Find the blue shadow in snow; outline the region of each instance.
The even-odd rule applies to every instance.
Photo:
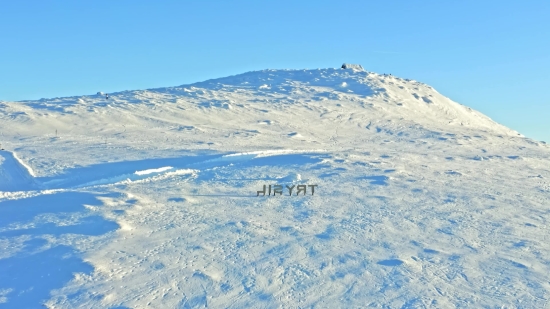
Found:
[[[185,156],[173,158],[161,158],[132,161],[113,162],[107,163],[96,164],[84,167],[74,168],[67,171],[63,174],[50,177],[45,177],[37,178],[38,183],[45,183],[45,187],[49,189],[63,188],[82,185],[91,182],[103,179],[107,179],[122,175],[133,174],[137,171],[152,169],[169,166],[176,168],[191,168],[193,164],[218,158],[223,156],[223,154],[218,154],[214,155],[207,155]]]
[[[83,205],[99,206],[103,204],[93,195],[85,193],[73,192],[65,192],[63,193],[42,195],[24,199],[15,200],[11,200],[0,202],[0,229],[11,223],[18,222],[24,222],[32,219],[38,215],[48,213],[72,213],[86,210]]]
[[[78,272],[89,274],[93,272],[93,267],[75,255],[74,250],[70,247],[62,245],[53,247],[37,253],[33,253],[42,245],[36,241],[32,241],[27,243],[25,250],[12,257],[0,260],[0,289],[14,289],[7,296],[7,302],[3,304],[2,308],[43,308],[42,303],[50,297],[50,290],[57,289],[63,287],[66,283],[73,279],[73,273]]]
[[[317,234],[315,236],[320,239],[325,240],[329,240],[333,238],[336,232],[333,226],[329,226],[323,233]]]
[[[45,223],[36,228],[13,230],[10,231],[0,232],[0,237],[15,237],[25,235],[51,235],[58,236],[64,234],[76,234],[94,236],[98,236],[109,232],[118,229],[119,225],[112,221],[108,221],[100,216],[89,216],[91,217],[86,217],[79,221],[78,225],[58,226],[53,223]]]
[[[382,176],[368,176],[360,177],[357,179],[369,180],[370,182],[370,184],[377,185],[388,185],[387,180],[390,179],[386,176],[380,175]]]
[[[279,155],[256,158],[248,161],[241,163],[242,166],[279,166],[296,165],[300,165],[313,164],[321,162],[320,158],[311,157],[311,155],[303,154],[289,154],[287,155]]]
[[[17,242],[17,237],[24,235],[30,239],[24,243],[23,249],[8,257],[0,260],[0,290],[10,290],[5,296],[7,300],[0,307],[5,308],[43,308],[43,302],[50,298],[50,291],[64,287],[74,277],[74,273],[92,274],[93,266],[83,261],[79,253],[74,248],[64,245],[53,245],[43,238],[47,235],[51,237],[57,237],[63,234],[101,235],[115,230],[119,227],[117,223],[94,215],[83,218],[74,225],[64,226],[58,226],[53,223],[41,223],[42,220],[35,220],[39,216],[46,214],[56,216],[56,221],[63,221],[71,214],[79,212],[88,213],[84,205],[101,205],[100,201],[91,193],[70,192],[39,196],[18,200],[0,202],[0,230],[4,230],[0,235],[0,239]],[[16,228],[20,226],[24,226],[34,222],[34,228]]]
[[[173,198],[168,198],[167,201],[172,202],[185,202],[185,199],[180,197],[171,197]]]
[[[398,266],[404,263],[403,261],[396,259],[390,259],[388,260],[383,260],[376,263],[383,266]]]

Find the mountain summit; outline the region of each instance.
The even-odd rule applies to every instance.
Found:
[[[205,137],[213,149],[232,151],[237,149],[228,146],[235,146],[243,139],[242,148],[253,149],[258,146],[273,147],[289,146],[303,148],[304,144],[328,145],[336,143],[343,147],[360,147],[361,142],[388,139],[413,143],[426,136],[445,135],[448,143],[464,139],[467,144],[475,136],[522,138],[521,134],[497,123],[479,112],[450,100],[428,85],[412,80],[360,70],[340,69],[319,69],[315,70],[263,70],[181,86],[74,97],[46,99],[13,103],[3,101],[1,111],[10,124],[4,132],[13,135],[37,130],[67,139],[67,133],[87,136],[86,141],[127,137],[119,142],[145,143],[152,134],[162,133],[165,140],[185,144],[185,148],[204,147]],[[300,135],[299,144],[280,141],[291,136],[295,141]],[[232,142],[226,142],[230,135]]]
[[[458,104],[443,96],[430,86],[413,80],[401,78],[386,74],[379,74],[362,70],[325,69],[315,70],[267,70],[242,74],[224,78],[216,79],[191,85],[197,87],[216,90],[229,94],[236,88],[249,91],[251,95],[261,97],[276,96],[269,102],[278,103],[287,103],[291,101],[301,101],[316,106],[324,106],[328,109],[334,104],[344,101],[350,102],[346,108],[339,108],[343,111],[348,110],[358,112],[362,109],[367,112],[363,116],[370,121],[393,119],[441,129],[451,130],[455,126],[470,128],[477,130],[485,130],[500,134],[516,136],[521,135],[514,131],[497,124],[482,114],[462,105]]]

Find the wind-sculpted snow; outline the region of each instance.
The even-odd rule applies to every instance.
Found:
[[[544,308],[549,305],[550,240],[550,152],[547,144],[526,138],[473,110],[445,98],[429,86],[415,81],[358,70],[323,69],[319,70],[265,70],[175,87],[96,95],[0,103],[0,181],[0,308],[273,308]],[[284,194],[256,194],[268,186],[284,189]],[[297,186],[306,186],[307,194],[295,195]]]
[[[25,190],[30,190],[35,187],[32,170],[22,162],[19,159],[16,155],[8,151],[0,150],[0,191]]]

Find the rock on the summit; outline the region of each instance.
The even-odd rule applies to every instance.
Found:
[[[364,69],[361,65],[357,64],[353,64],[345,63],[340,67],[343,69],[361,70],[365,70]]]

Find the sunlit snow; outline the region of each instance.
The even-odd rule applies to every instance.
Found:
[[[550,304],[550,147],[492,121],[489,117],[444,97],[431,87],[417,81],[355,69],[322,69],[314,70],[265,70],[175,87],[121,92],[17,102],[0,102],[0,200],[0,308],[218,308],[544,308]],[[286,186],[316,185],[314,194],[289,194]],[[263,186],[283,186],[282,195],[256,196]]]

